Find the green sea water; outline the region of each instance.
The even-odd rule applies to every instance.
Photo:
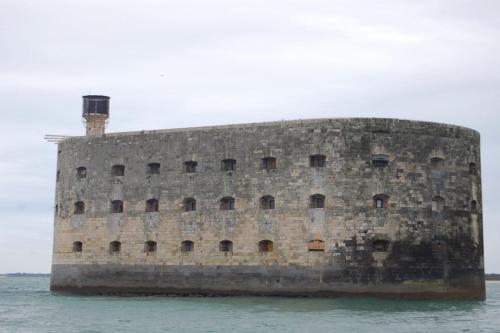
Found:
[[[500,283],[487,283],[487,300],[483,302],[461,301],[408,301],[349,298],[331,299],[264,297],[143,297],[76,296],[66,294],[52,293],[48,290],[49,277],[0,277],[0,332],[83,332],[87,333],[108,332],[253,332],[313,332],[317,333],[336,332],[375,332],[500,332]]]

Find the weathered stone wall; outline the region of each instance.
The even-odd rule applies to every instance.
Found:
[[[389,119],[322,119],[110,134],[103,137],[80,137],[65,139],[59,146],[52,286],[52,290],[225,294],[314,294],[371,293],[429,297],[484,298],[482,223],[479,134],[472,130],[450,125]],[[326,155],[326,167],[309,167],[309,156],[316,154]],[[275,197],[275,209],[261,210],[259,200],[264,194]],[[310,208],[309,196],[321,193],[326,199],[324,208]],[[220,210],[220,198],[229,196],[235,198],[235,210]],[[307,243],[312,240],[324,240],[325,252],[309,252]],[[385,167],[373,167],[373,155],[389,155],[389,164]],[[159,199],[159,212],[145,212],[145,201],[151,198]],[[262,170],[262,157],[276,157],[276,170]],[[236,171],[221,171],[221,160],[236,159]],[[262,240],[274,241],[273,252],[259,252],[258,242]],[[184,211],[183,200],[189,197],[196,198],[196,211]],[[123,200],[123,213],[110,213],[111,200]],[[184,173],[183,162],[192,160],[198,163],[196,173]],[[229,253],[218,251],[221,240],[232,240],[234,249]],[[160,174],[147,175],[147,163],[160,162]],[[376,208],[373,198],[377,193],[388,196],[383,208]],[[181,243],[184,239],[194,241],[194,252],[181,252]],[[125,165],[125,176],[112,176],[111,167],[117,164]],[[143,243],[150,240],[157,242],[157,252],[145,253]],[[74,215],[74,205],[78,200],[85,202],[85,214]],[[120,254],[110,254],[109,243],[116,240],[121,242]],[[76,179],[76,168],[84,166],[87,170],[86,178]],[[83,243],[83,251],[75,254],[72,247],[75,240]],[[443,209],[436,203],[432,199],[437,197],[444,199]],[[385,249],[377,248],[377,241],[387,245]],[[476,174],[471,174],[471,163],[475,164]]]

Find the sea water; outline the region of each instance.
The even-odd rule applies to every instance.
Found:
[[[110,332],[251,332],[351,332],[389,333],[396,332],[500,332],[500,283],[487,283],[487,301],[478,301],[421,301],[383,300],[367,298],[340,298],[336,299],[320,298],[246,297],[132,297],[82,296],[49,292],[49,277],[0,277],[0,332],[83,332],[87,333]]]

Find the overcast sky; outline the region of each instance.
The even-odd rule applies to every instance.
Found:
[[[500,272],[500,206],[497,202],[500,180],[500,1],[421,0],[409,1],[260,0],[96,1],[45,1],[0,0],[0,235],[0,272],[50,272],[56,159],[56,146],[43,141],[44,134],[82,135],[84,131],[81,121],[81,96],[89,93],[111,95],[111,116],[108,132],[323,117],[390,117],[451,123],[479,130],[482,136],[482,173],[486,272]]]

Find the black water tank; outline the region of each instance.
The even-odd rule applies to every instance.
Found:
[[[110,97],[101,95],[87,95],[83,97],[83,117],[86,114],[104,114],[109,116],[109,103]]]

